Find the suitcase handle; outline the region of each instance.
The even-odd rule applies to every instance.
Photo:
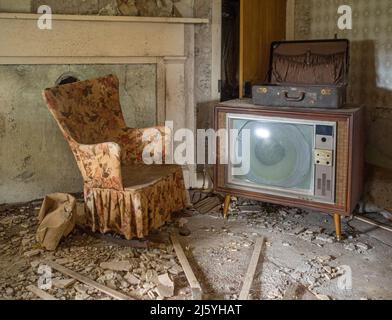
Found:
[[[289,96],[289,92],[288,91],[284,91],[284,95],[286,100],[288,101],[297,102],[303,101],[305,98],[305,94],[306,96],[305,92],[301,92],[300,95],[295,97],[296,96]]]

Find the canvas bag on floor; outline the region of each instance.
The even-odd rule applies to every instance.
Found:
[[[76,199],[72,196],[68,194],[56,193],[54,194],[46,195],[38,216],[39,224],[36,237],[38,242],[47,250],[55,250],[62,238],[68,236],[73,230],[75,226],[76,216]]]

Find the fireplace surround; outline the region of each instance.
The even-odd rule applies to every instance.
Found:
[[[156,69],[156,124],[162,124],[167,120],[174,121],[174,129],[183,128],[195,130],[196,124],[196,111],[194,94],[195,90],[194,41],[194,25],[208,23],[208,19],[188,18],[89,16],[65,15],[53,15],[52,30],[40,30],[37,25],[39,15],[33,14],[0,13],[0,44],[0,65],[122,65],[154,65]],[[186,166],[184,170],[185,182],[188,188],[197,184],[194,168]]]

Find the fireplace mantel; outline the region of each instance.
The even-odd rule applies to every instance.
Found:
[[[53,21],[102,21],[125,22],[138,22],[161,23],[188,24],[203,24],[209,23],[209,19],[199,18],[192,18],[170,17],[152,17],[130,16],[109,16],[87,15],[72,15],[52,14]],[[12,13],[0,13],[0,19],[16,19],[33,20],[37,20],[42,15],[38,14]]]
[[[92,16],[64,15],[52,15],[52,30],[42,30],[38,28],[37,23],[40,15],[30,14],[0,13],[0,64],[36,64],[101,63],[113,63],[116,59],[148,57],[162,57],[185,56],[185,29],[195,24],[208,23],[207,19],[184,18],[134,17]]]
[[[156,76],[157,124],[162,124],[167,120],[173,121],[175,130],[181,128],[196,129],[194,87],[195,87],[194,34],[195,24],[209,23],[209,19],[182,18],[90,16],[64,15],[52,15],[52,30],[42,30],[38,28],[37,22],[40,15],[30,14],[0,13],[0,65],[59,64],[156,64]],[[196,187],[195,167],[190,166],[184,166],[184,173],[185,181],[188,187]]]

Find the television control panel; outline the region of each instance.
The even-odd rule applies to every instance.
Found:
[[[335,127],[327,125],[316,125],[315,149],[314,153],[315,169],[315,197],[321,200],[329,202],[334,202],[335,198],[335,186],[334,182],[335,172],[336,140]]]

